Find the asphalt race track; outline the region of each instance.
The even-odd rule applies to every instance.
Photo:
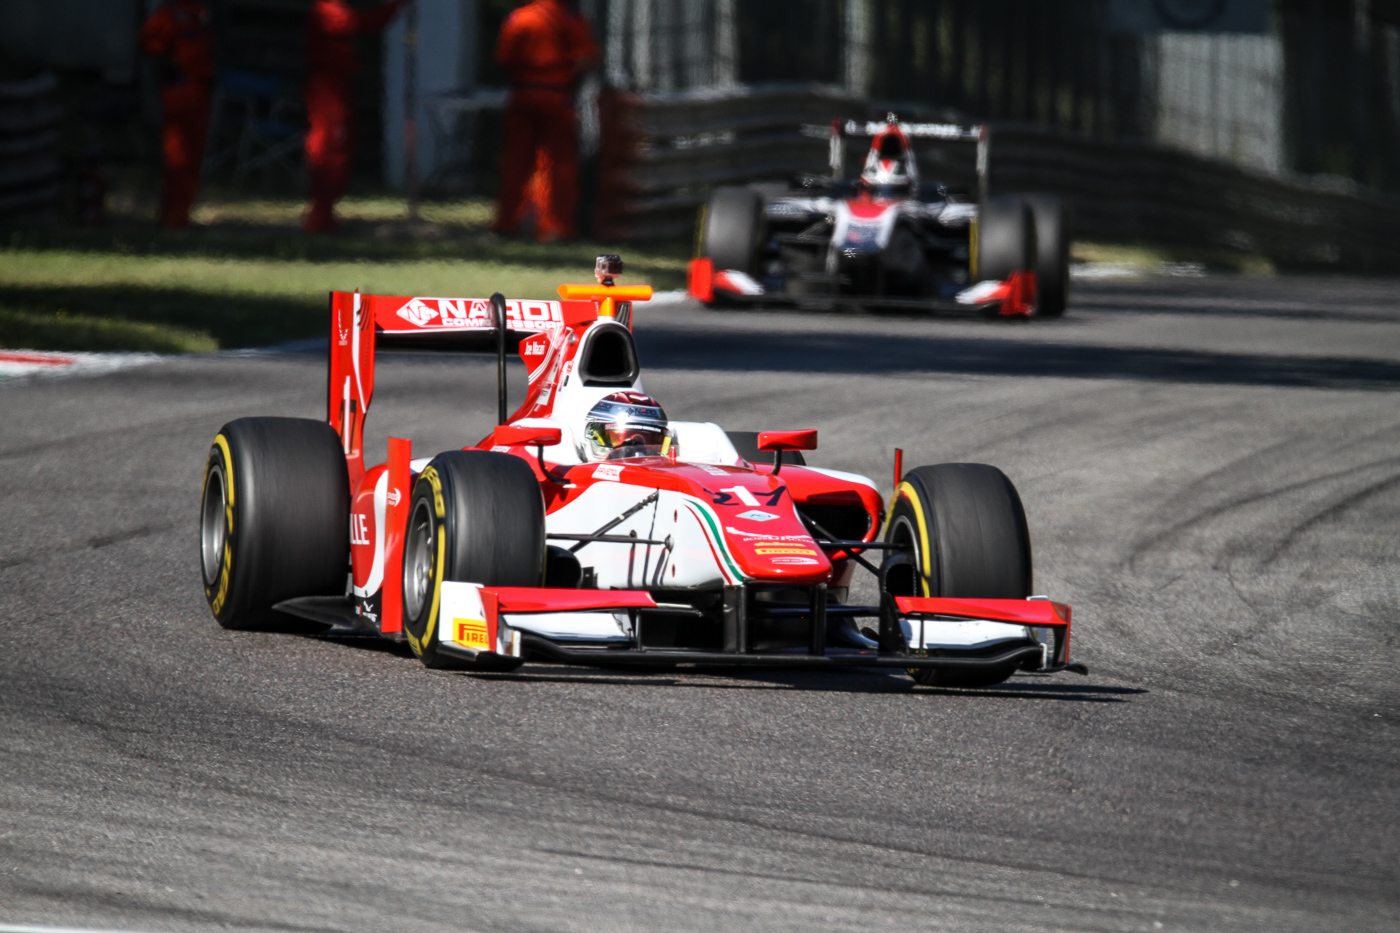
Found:
[[[893,446],[906,448],[905,464],[984,460],[1006,469],[1025,499],[1037,558],[1037,590],[1075,604],[1074,653],[1092,675],[1020,676],[991,691],[927,691],[899,673],[615,672],[530,664],[513,676],[428,672],[400,646],[364,637],[228,633],[212,622],[201,595],[196,554],[198,490],[208,445],[222,422],[248,414],[324,415],[324,356],[308,351],[177,359],[108,374],[0,382],[0,922],[144,930],[502,930],[1393,931],[1400,927],[1400,535],[1400,289],[1395,281],[1209,278],[1083,283],[1065,320],[1021,323],[826,314],[709,312],[681,303],[637,312],[645,382],[674,418],[717,421],[730,428],[820,428],[815,464],[870,474],[888,491]],[[494,417],[490,359],[398,354],[382,360],[367,449],[380,452],[389,431],[412,438],[419,455],[476,441]]]

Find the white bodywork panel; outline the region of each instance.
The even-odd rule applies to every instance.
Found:
[[[1028,639],[1032,637],[1030,629],[1024,625],[986,620],[970,619],[963,620],[913,619],[901,618],[900,623],[909,647],[916,649],[954,648],[961,649],[981,647],[997,642]]]
[[[590,486],[577,500],[547,515],[547,531],[580,534],[592,533],[656,492],[657,499],[606,532],[610,534],[660,541],[671,540],[672,546],[599,542],[587,543],[574,554],[582,567],[594,569],[598,589],[643,589],[661,587],[716,586],[735,581],[726,579],[698,514],[704,505],[682,493],[604,481]],[[572,543],[557,539],[555,545],[572,547]]]
[[[670,421],[670,426],[675,432],[679,458],[688,463],[739,466],[744,462],[721,427],[714,423]]]
[[[504,655],[519,656],[519,642],[511,630],[534,633],[557,641],[626,642],[633,636],[627,612],[586,611],[541,613],[501,613],[495,646],[488,645],[488,626],[479,584],[445,581],[441,584],[437,633],[438,643],[469,651],[491,650]]]

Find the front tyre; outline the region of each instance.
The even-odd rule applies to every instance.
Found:
[[[229,630],[304,631],[326,628],[272,611],[273,604],[295,597],[344,595],[349,564],[349,493],[347,467],[339,438],[327,423],[313,420],[267,417],[238,419],[225,425],[216,437],[207,461],[201,504],[201,567],[206,600],[218,623]]]
[[[749,275],[755,274],[763,205],[762,194],[749,188],[729,186],[715,189],[708,202],[703,216],[700,237],[700,255],[711,257],[716,271],[729,269],[741,271]]]
[[[885,533],[885,541],[902,546],[908,558],[888,562],[882,583],[891,595],[942,597],[1023,599],[1032,592],[1032,559],[1028,529],[1022,504],[1014,486],[1001,470],[985,464],[962,463],[920,467],[908,472],[898,486]],[[1017,665],[982,671],[919,669],[912,672],[918,683],[930,686],[981,687],[1003,682],[1015,672]]]
[[[1059,198],[1049,195],[1030,195],[1025,198],[1031,210],[1035,229],[1035,269],[1037,289],[1036,315],[1048,317],[1061,317],[1066,309],[1069,284],[1069,249],[1072,236],[1068,206]]]
[[[544,503],[537,478],[526,462],[512,455],[482,451],[453,451],[437,455],[418,478],[410,501],[404,545],[403,584],[404,630],[414,654],[430,669],[462,666],[460,661],[438,650],[437,627],[442,582],[470,582],[486,586],[533,587],[543,585],[546,551]]]
[[[1032,212],[1026,200],[1020,195],[990,197],[980,209],[973,247],[975,261],[972,273],[975,280],[1006,280],[1015,272],[1036,269],[1036,229]]]

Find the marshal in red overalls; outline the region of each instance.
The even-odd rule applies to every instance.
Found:
[[[162,140],[164,179],[161,223],[168,229],[179,229],[189,226],[189,212],[197,194],[208,128],[213,77],[213,40],[209,11],[200,0],[167,0],[147,20],[140,31],[139,42],[143,54],[163,60],[164,72],[161,96],[163,121]]]
[[[311,203],[304,222],[305,229],[314,232],[331,231],[338,227],[333,205],[345,194],[349,182],[354,141],[353,96],[354,79],[359,67],[355,47],[355,35],[380,31],[407,0],[392,0],[368,11],[355,11],[343,0],[315,0],[310,11],[305,34],[305,50],[308,68],[305,90],[305,102],[309,127],[306,139],[306,153],[310,179]]]
[[[586,21],[564,0],[534,0],[512,12],[501,29],[495,57],[509,75],[512,87],[504,118],[504,149],[494,229],[511,235],[518,231],[523,217],[526,187],[538,168],[543,182],[535,193],[537,212],[536,236],[541,242],[572,237],[578,196],[577,123],[573,102],[576,81],[597,60],[597,49]]]

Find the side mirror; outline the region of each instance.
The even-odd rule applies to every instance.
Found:
[[[562,438],[562,430],[557,427],[517,425],[503,425],[497,427],[493,435],[494,444],[509,446],[551,446],[559,444]]]
[[[758,449],[766,451],[801,450],[816,450],[818,434],[817,430],[809,430],[783,431],[767,431],[758,433],[757,444]]]
[[[773,431],[759,432],[757,439],[758,450],[775,451],[774,475],[779,474],[782,464],[782,450],[816,450],[818,432],[813,429],[792,431]]]

